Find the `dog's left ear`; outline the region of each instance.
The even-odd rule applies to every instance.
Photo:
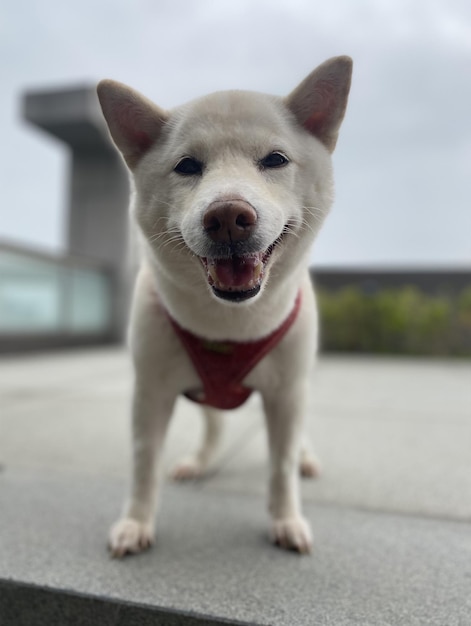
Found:
[[[335,149],[339,129],[345,113],[351,81],[352,67],[352,59],[347,56],[340,56],[329,59],[317,68],[284,100],[286,104],[303,127],[321,141],[331,153]]]

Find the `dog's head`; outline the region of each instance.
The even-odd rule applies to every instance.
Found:
[[[283,281],[304,258],[331,205],[333,188],[330,155],[335,146],[339,128],[345,112],[350,84],[352,63],[349,57],[336,57],[319,66],[286,98],[241,91],[218,92],[169,111],[164,111],[128,87],[110,80],[101,81],[98,87],[99,99],[113,139],[133,174],[135,190],[134,213],[158,265],[181,281],[187,281],[193,287],[205,282],[217,298],[232,302],[248,301],[256,297],[264,287],[269,276]],[[180,262],[185,264],[185,271],[175,271]]]

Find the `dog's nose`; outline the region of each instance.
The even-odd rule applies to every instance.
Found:
[[[229,200],[227,201],[215,201],[208,206],[203,218],[203,228],[208,235],[214,242],[223,243],[228,243],[246,240],[252,233],[255,227],[257,220],[257,214],[254,208],[248,203],[242,200]]]

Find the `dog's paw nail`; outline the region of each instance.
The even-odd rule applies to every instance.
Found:
[[[135,554],[147,549],[153,544],[153,535],[151,526],[130,518],[124,518],[115,523],[110,531],[108,547],[112,558],[121,558],[128,554]]]
[[[272,538],[274,543],[283,549],[296,551],[302,554],[306,554],[312,551],[312,535],[310,527],[307,521],[301,517],[287,518],[274,520],[272,528]]]

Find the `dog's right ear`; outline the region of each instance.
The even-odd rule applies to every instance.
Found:
[[[122,154],[129,168],[133,170],[141,158],[152,146],[158,138],[164,125],[168,118],[168,114],[143,96],[125,85],[111,80],[102,80],[97,87],[97,91],[102,110],[114,142]]]

